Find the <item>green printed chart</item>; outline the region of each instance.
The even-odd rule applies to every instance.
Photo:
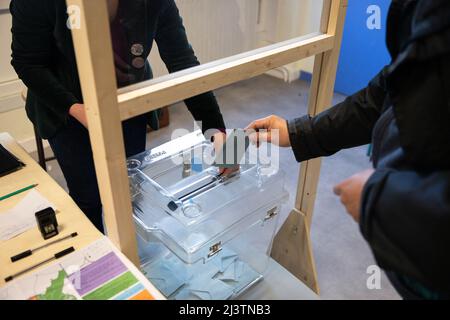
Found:
[[[0,299],[13,300],[107,300],[153,300],[154,296],[149,292],[153,289],[129,262],[129,268],[113,249],[112,245],[108,239],[104,238],[83,249],[71,254],[52,265],[42,270],[19,279],[15,280],[10,284],[0,289]]]
[[[50,284],[46,289],[44,293],[30,298],[32,300],[77,300],[77,297],[73,295],[67,294],[63,292],[64,288],[64,284],[67,277],[65,270],[59,271],[56,279],[52,280]]]

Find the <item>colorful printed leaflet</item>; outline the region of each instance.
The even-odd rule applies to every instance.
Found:
[[[64,282],[67,276],[65,270],[60,270],[56,279],[52,280],[50,286],[46,288],[45,293],[33,296],[28,300],[78,300],[75,296],[63,293],[64,286]]]
[[[129,300],[140,299],[151,300],[152,296],[148,292],[139,282],[137,278],[131,273],[114,252],[110,252],[98,260],[81,269],[80,271],[71,275],[69,279],[76,289],[79,295],[85,300],[101,300],[114,299]]]

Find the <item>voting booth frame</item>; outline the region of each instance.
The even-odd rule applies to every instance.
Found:
[[[139,267],[139,262],[126,164],[125,150],[121,127],[121,122],[131,118],[205,92],[260,75],[270,70],[315,55],[314,68],[309,99],[309,114],[313,116],[331,106],[345,18],[348,0],[323,0],[324,4],[319,32],[227,58],[135,85],[119,91],[116,84],[115,72],[106,0],[67,0],[68,6],[77,6],[81,15],[79,28],[72,28],[72,32],[83,94],[88,120],[90,137],[104,211],[104,217],[108,236],[119,249],[134,263]],[[321,165],[320,158],[301,163],[296,196],[295,206],[274,240],[271,256],[278,262],[318,294],[319,288],[310,235],[311,224]]]

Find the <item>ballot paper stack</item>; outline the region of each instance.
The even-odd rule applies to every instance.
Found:
[[[160,146],[156,157],[152,150],[128,159],[129,176],[136,227],[139,238],[139,250],[144,274],[168,299],[222,300],[235,298],[264,278],[274,234],[278,224],[278,214],[283,203],[287,201],[288,195],[284,187],[284,174],[277,170],[262,170],[258,164],[242,164],[239,172],[225,178],[219,175],[218,169],[202,161],[200,155],[211,147],[210,143],[203,142],[186,148],[179,144],[178,152],[173,153],[173,145],[166,147],[172,152],[167,152]]]

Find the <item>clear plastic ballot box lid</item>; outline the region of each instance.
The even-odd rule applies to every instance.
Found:
[[[212,161],[205,159],[214,154],[213,146],[199,137],[199,133],[193,133],[190,137],[175,141],[159,148],[129,158],[127,162],[134,215],[137,231],[141,238],[147,242],[161,242],[187,264],[192,264],[201,259],[207,259],[229,241],[250,229],[256,224],[262,224],[276,214],[280,204],[288,199],[288,194],[284,188],[284,173],[269,165],[249,164],[242,164],[239,171],[227,176],[221,176],[217,167],[210,165]],[[247,154],[246,159],[253,158]],[[252,152],[250,147],[247,153]]]

